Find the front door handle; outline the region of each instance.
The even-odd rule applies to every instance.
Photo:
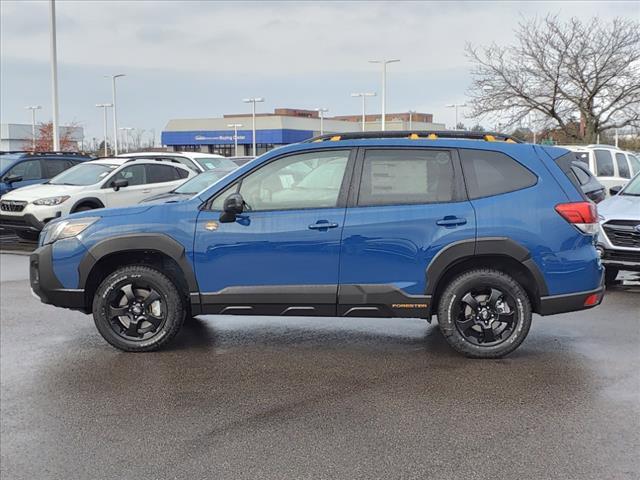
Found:
[[[436,224],[440,226],[451,227],[453,227],[463,225],[467,223],[466,219],[454,216],[445,216],[445,217],[436,221]]]
[[[143,190],[142,193],[150,193],[153,191],[150,189],[145,189],[147,190]]]
[[[318,230],[325,231],[331,228],[337,228],[339,224],[335,223],[331,223],[325,220],[320,220],[314,224],[310,224],[307,228],[314,230]]]

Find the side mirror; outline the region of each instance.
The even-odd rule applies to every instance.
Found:
[[[613,196],[618,194],[623,187],[622,185],[616,185],[618,186],[614,186],[609,189],[609,193]]]
[[[119,189],[126,187],[129,185],[128,180],[124,179],[117,179],[112,182],[111,185],[114,190],[115,191],[119,191]]]
[[[244,200],[241,194],[237,193],[233,193],[228,196],[225,200],[223,206],[223,211],[220,216],[220,223],[230,223],[235,221],[237,215],[242,213],[244,209]]]
[[[18,175],[10,175],[5,177],[4,177],[3,181],[8,184],[11,184],[17,182],[22,181],[23,177]]]

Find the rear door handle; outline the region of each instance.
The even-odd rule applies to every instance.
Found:
[[[310,224],[307,228],[314,230],[327,230],[331,228],[337,228],[339,224],[335,223],[331,223],[325,220],[320,220],[314,224]]]
[[[436,221],[436,224],[440,226],[451,227],[453,227],[463,225],[467,223],[466,219],[454,216],[445,216],[445,217],[441,219]]]
[[[150,193],[153,191],[150,189],[145,189],[147,190],[143,190],[142,193]]]

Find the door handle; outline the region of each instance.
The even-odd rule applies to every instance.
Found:
[[[150,193],[153,191],[150,189],[146,189],[148,190],[143,190],[142,193]]]
[[[310,224],[307,228],[314,230],[325,230],[325,231],[331,228],[335,228],[338,227],[338,223],[331,223],[325,220],[320,220],[322,221],[319,221],[314,224]]]
[[[445,217],[436,221],[436,224],[440,226],[451,227],[453,227],[463,225],[467,223],[466,219],[454,216],[445,216]]]

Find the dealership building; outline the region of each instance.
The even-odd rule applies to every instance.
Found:
[[[237,127],[238,156],[252,155],[252,114],[226,114],[221,118],[173,119],[168,122],[161,136],[162,144],[173,151],[195,151],[220,154],[227,156],[235,156],[234,133]],[[256,139],[257,153],[260,154],[277,147],[306,140],[320,134],[321,121],[324,133],[340,133],[358,131],[362,130],[362,117],[358,115],[320,118],[319,112],[312,110],[278,108],[272,113],[264,113],[256,114]],[[445,130],[445,125],[441,123],[434,123],[432,114],[413,112],[391,113],[386,115],[386,130]],[[367,115],[365,119],[365,131],[381,130],[381,115]]]

